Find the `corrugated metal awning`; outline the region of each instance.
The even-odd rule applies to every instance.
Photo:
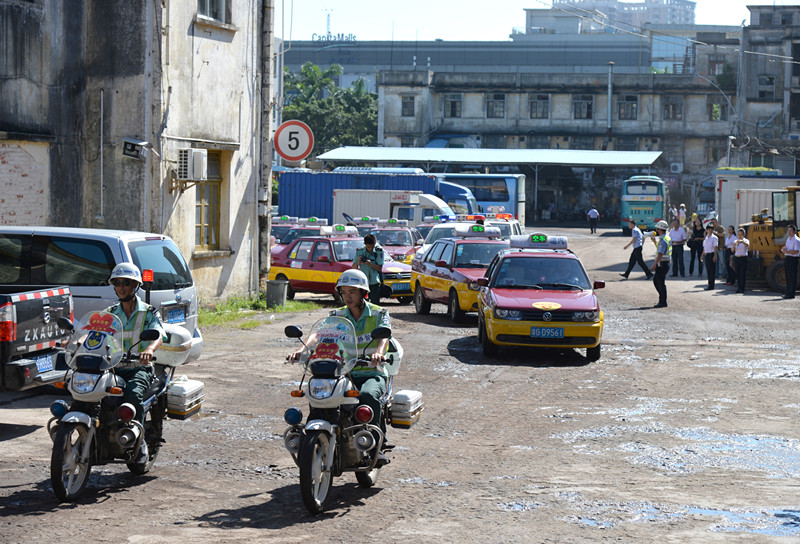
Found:
[[[587,150],[545,149],[495,149],[376,147],[360,147],[350,146],[335,149],[318,156],[319,160],[334,161],[347,161],[397,163],[441,163],[511,165],[525,164],[542,165],[559,165],[579,167],[610,166],[642,167],[652,165],[661,155],[661,151],[609,151]]]

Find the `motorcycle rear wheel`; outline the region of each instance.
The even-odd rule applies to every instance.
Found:
[[[71,501],[77,499],[85,490],[91,468],[91,457],[81,464],[80,458],[88,438],[88,430],[84,425],[73,423],[60,423],[54,439],[51,460],[51,482],[55,495],[62,501]]]
[[[375,468],[368,472],[357,472],[355,473],[357,481],[362,487],[369,488],[375,485],[378,479],[380,472],[380,468]]]
[[[320,432],[313,432],[308,434],[300,449],[299,461],[300,477],[300,487],[302,500],[309,512],[316,515],[322,512],[332,483],[332,474],[330,470],[323,472],[323,467],[331,464],[328,455],[330,443],[330,438],[327,434]]]

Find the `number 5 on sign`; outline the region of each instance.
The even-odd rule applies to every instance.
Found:
[[[274,145],[277,152],[281,157],[288,161],[298,161],[303,159],[309,155],[314,145],[314,138],[313,133],[309,127],[303,122],[296,120],[291,120],[283,123],[279,126],[275,134],[274,141]]]

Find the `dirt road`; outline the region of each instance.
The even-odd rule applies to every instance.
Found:
[[[394,333],[407,351],[396,386],[423,391],[426,408],[419,423],[410,430],[390,430],[396,447],[375,488],[359,489],[351,473],[335,480],[329,512],[312,518],[301,504],[296,469],[282,443],[283,410],[298,403],[288,392],[300,377],[299,368],[283,365],[283,357],[296,345],[281,334],[288,322],[308,328],[326,310],[282,316],[253,330],[206,329],[206,351],[201,360],[180,370],[206,383],[206,398],[200,418],[166,423],[166,443],[151,474],[133,478],[123,466],[94,467],[86,498],[75,505],[57,503],[49,484],[50,441],[44,428],[52,395],[0,394],[0,541],[10,543],[56,542],[321,542],[796,542],[800,534],[800,448],[797,339],[798,304],[757,288],[739,296],[726,286],[703,292],[704,279],[668,277],[669,308],[651,309],[658,299],[652,284],[636,271],[627,282],[618,277],[628,259],[624,238],[609,229],[591,237],[586,229],[566,229],[572,249],[581,257],[593,279],[607,281],[599,292],[606,322],[602,358],[587,364],[583,351],[503,350],[497,359],[484,358],[476,337],[476,317],[454,327],[439,306],[428,316],[417,316],[412,307],[389,303]],[[644,254],[652,263],[651,243]]]

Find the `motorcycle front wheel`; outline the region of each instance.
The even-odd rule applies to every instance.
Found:
[[[331,464],[328,455],[330,443],[330,437],[326,433],[318,432],[313,432],[308,434],[300,449],[299,461],[301,497],[306,508],[313,514],[318,514],[323,511],[325,502],[332,483],[332,475],[330,469],[324,472],[323,468]]]
[[[73,423],[60,423],[54,439],[51,461],[51,482],[55,495],[62,501],[72,501],[79,497],[83,492],[86,486],[91,468],[91,458],[81,463],[80,459],[88,437],[88,430],[84,425]]]

